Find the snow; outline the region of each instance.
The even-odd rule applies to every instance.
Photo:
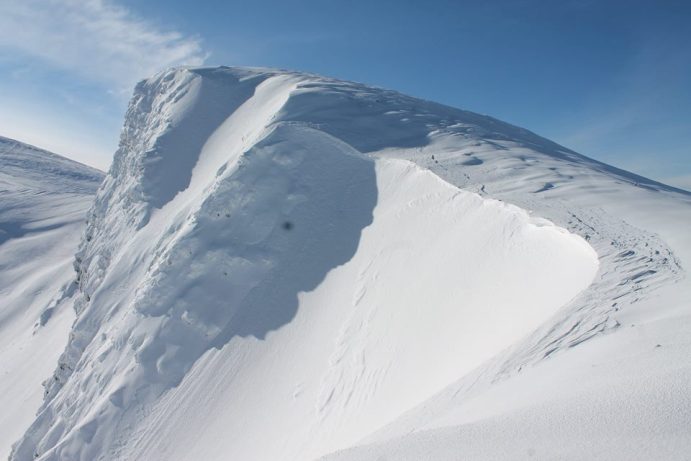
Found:
[[[154,407],[147,433],[160,430],[160,421],[175,421],[171,432],[184,439],[172,445],[168,437],[140,439],[142,446],[126,454],[127,458],[160,459],[174,457],[181,459],[229,457],[267,459],[298,457],[305,459],[354,442],[393,417],[444,387],[454,376],[473,367],[531,329],[590,282],[597,266],[592,250],[581,240],[568,236],[552,226],[537,227],[524,212],[497,202],[487,203],[475,195],[463,193],[412,165],[384,160],[376,169],[379,195],[370,225],[363,230],[357,250],[347,263],[332,269],[317,289],[298,294],[299,306],[285,306],[292,318],[260,343],[234,338],[221,350],[205,355],[203,368],[192,368],[190,377]],[[217,389],[212,398],[200,404],[198,382]],[[317,227],[324,220],[306,221],[293,214],[296,232],[304,225]],[[543,278],[553,288],[535,295],[535,278]],[[189,423],[205,425],[203,433],[182,434]],[[315,252],[324,254],[334,243],[313,246]],[[273,418],[247,418],[247,414],[271,414]],[[252,434],[260,434],[267,439],[259,446]],[[226,412],[227,407],[246,409],[236,414]],[[295,414],[301,415],[299,429],[295,428]],[[470,347],[476,347],[475,353],[462,355]],[[250,336],[262,338],[254,328]],[[419,238],[425,245],[412,244]],[[296,270],[306,265],[299,260]],[[410,341],[421,336],[427,341]],[[254,312],[261,304],[249,306]],[[452,292],[444,288],[455,284]],[[439,270],[439,266],[457,270]],[[298,139],[309,139],[304,133]]]
[[[458,459],[511,459],[516,457],[629,459],[641,456],[680,459],[691,449],[689,383],[690,288],[683,268],[691,261],[691,195],[586,158],[527,131],[487,117],[355,83],[288,71],[236,68],[183,68],[166,71],[138,85],[128,111],[119,149],[88,216],[88,224],[76,256],[78,290],[60,301],[77,313],[68,341],[51,378],[41,410],[14,448],[13,460],[174,459]]]
[[[70,326],[74,316],[66,300],[61,299],[60,290],[68,290],[73,277],[72,262],[79,241],[85,215],[103,174],[52,154],[7,138],[0,137],[0,300],[0,406],[2,413],[0,420],[0,458],[9,457],[11,444],[17,440],[31,423],[43,397],[42,381],[50,377],[60,352],[67,342]]]

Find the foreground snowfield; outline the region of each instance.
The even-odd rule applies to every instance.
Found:
[[[65,346],[74,314],[67,299],[56,302],[62,298],[61,290],[68,290],[74,279],[72,264],[84,224],[84,218],[103,175],[97,171],[58,156],[0,136],[0,409],[0,459],[9,456],[11,444],[19,438],[34,418],[43,398],[42,381],[50,377],[61,351]]]
[[[139,84],[126,117],[120,149],[89,213],[86,232],[76,256],[78,291],[61,302],[73,305],[77,317],[36,419],[13,449],[12,460],[76,460],[113,459],[180,460],[211,459],[520,459],[531,456],[537,459],[683,459],[691,450],[690,287],[684,270],[691,258],[691,195],[590,160],[531,133],[490,118],[415,99],[394,92],[302,74],[266,69],[174,69]]]

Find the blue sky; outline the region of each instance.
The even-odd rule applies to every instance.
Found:
[[[9,0],[0,4],[0,134],[35,144],[105,169],[115,148],[132,84],[164,67],[185,63],[265,66],[299,69],[391,88],[419,97],[486,114],[529,129],[591,157],[680,187],[691,187],[691,1],[663,1],[518,0],[493,2],[372,0],[366,1],[259,1]]]

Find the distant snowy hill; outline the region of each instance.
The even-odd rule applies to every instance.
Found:
[[[529,132],[494,119],[376,88],[299,73],[264,69],[196,68],[171,70],[138,84],[127,114],[119,150],[89,212],[86,230],[75,259],[77,292],[62,302],[72,304],[77,316],[35,421],[13,448],[12,460],[241,460],[514,459],[683,459],[691,450],[691,341],[691,289],[685,269],[691,262],[691,194],[599,163]]]
[[[103,174],[98,171],[56,155],[10,139],[0,137],[0,406],[2,413],[0,420],[0,458],[9,456],[11,444],[19,438],[34,418],[43,397],[41,382],[49,378],[61,351],[67,342],[70,325],[74,317],[69,302],[57,302],[68,290],[74,278],[72,266],[85,218]]]

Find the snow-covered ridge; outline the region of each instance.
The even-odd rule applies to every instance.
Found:
[[[73,260],[83,230],[85,217],[102,177],[103,173],[54,154],[11,139],[0,137],[0,406],[2,413],[0,420],[0,457],[8,457],[11,446],[30,424],[41,402],[43,394],[41,382],[50,377],[57,359],[66,342],[73,317],[69,297],[74,285]]]
[[[4,176],[3,186],[6,190],[11,187],[11,183],[27,183],[32,181],[36,188],[46,192],[60,192],[93,193],[103,177],[103,172],[36,147],[11,139],[0,136],[0,159]],[[4,179],[9,176],[13,176],[14,180]]]
[[[630,200],[673,203],[672,211],[690,206],[690,194],[606,166],[504,122],[381,89],[304,74],[263,69],[172,69],[138,85],[128,111],[119,149],[88,218],[88,227],[76,258],[79,294],[75,304],[77,319],[36,421],[14,448],[13,459],[310,459],[366,442],[392,439],[437,421],[457,424],[446,412],[459,400],[620,326],[616,313],[683,278],[680,257],[664,240],[687,244],[673,226],[652,231],[639,227]]]

